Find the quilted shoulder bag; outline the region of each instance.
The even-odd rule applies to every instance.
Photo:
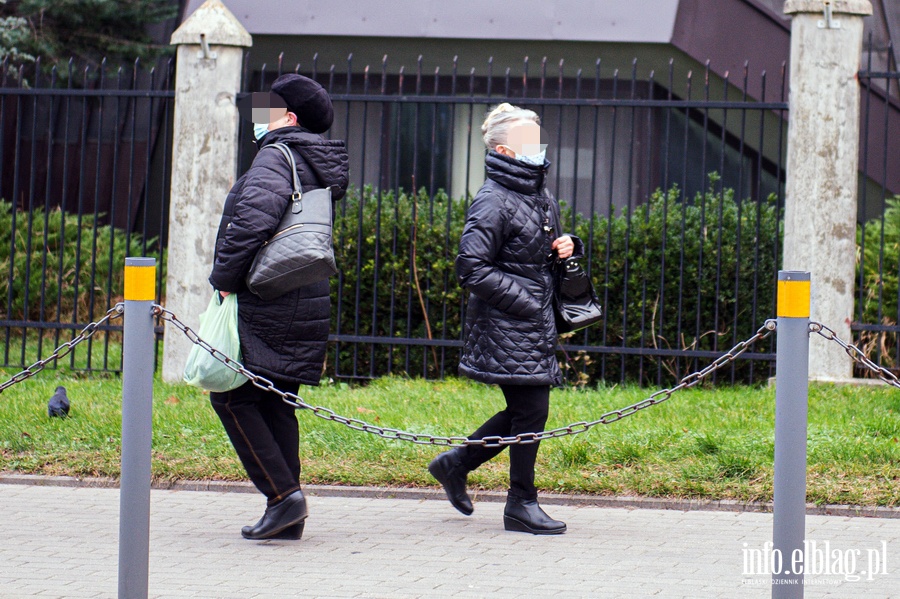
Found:
[[[262,299],[270,300],[303,286],[313,284],[329,278],[338,272],[334,254],[332,236],[332,201],[330,188],[321,188],[303,193],[293,154],[285,144],[274,143],[267,146],[280,150],[288,160],[293,177],[293,190],[291,200],[273,236],[265,242],[256,255],[246,278],[248,289]]]

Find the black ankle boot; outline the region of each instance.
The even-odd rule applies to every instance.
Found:
[[[536,499],[526,499],[509,493],[504,513],[504,530],[526,532],[539,535],[563,534],[566,530],[566,523],[551,519],[542,509]]]
[[[308,515],[306,500],[301,490],[292,493],[277,503],[267,508],[261,520],[252,527],[242,527],[242,534],[244,538],[256,540],[271,539],[282,533],[287,535],[292,533],[287,530],[300,525],[299,531],[293,533],[298,536],[294,537],[283,536],[279,538],[298,538],[302,537],[303,524]]]
[[[472,503],[466,491],[466,485],[468,471],[462,465],[456,449],[439,454],[428,466],[429,471],[436,480],[441,483],[451,504],[459,511],[465,515],[471,515],[474,510]]]
[[[301,540],[305,524],[305,520],[288,527],[276,534],[267,538],[267,540]],[[245,526],[241,528],[242,536],[245,536],[262,523],[265,516],[263,516],[257,523],[256,525],[250,526]]]

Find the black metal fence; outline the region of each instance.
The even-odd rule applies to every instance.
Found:
[[[775,282],[779,260],[786,109],[784,72],[753,74],[748,66],[736,79],[717,79],[708,69],[683,72],[671,61],[659,76],[634,64],[627,74],[604,68],[599,59],[592,72],[566,72],[564,65],[523,63],[518,73],[489,64],[461,73],[456,60],[443,73],[421,59],[411,68],[388,64],[358,67],[349,57],[346,65],[317,68],[276,64],[246,71],[246,91],[264,90],[287,69],[322,81],[336,102],[336,119],[330,135],[349,140],[353,189],[341,205],[337,234],[343,272],[334,283],[333,353],[328,367],[337,377],[368,378],[392,372],[435,378],[456,372],[466,297],[456,283],[452,261],[468,203],[485,178],[480,126],[488,108],[504,100],[536,110],[550,136],[551,190],[563,201],[570,230],[586,240],[587,264],[606,308],[605,322],[566,338],[564,347],[573,378],[659,382],[683,375],[755,331],[773,313]],[[753,381],[770,376],[773,346],[758,347],[728,373],[729,380]],[[758,99],[749,98],[750,87],[763,90]],[[253,158],[248,140],[244,166]]]
[[[900,301],[898,297],[898,272],[900,268],[900,75],[892,46],[877,49],[870,38],[863,68],[858,77],[862,86],[861,105],[861,138],[860,169],[863,174],[859,197],[860,213],[858,237],[858,277],[855,321],[852,325],[856,342],[878,364],[898,371],[900,351]]]
[[[539,60],[510,69],[490,63],[463,71],[455,59],[441,71],[422,59],[413,65],[356,65],[350,58],[345,65],[246,66],[244,91],[263,90],[286,69],[312,76],[328,88],[336,104],[336,121],[329,135],[349,141],[352,189],[340,206],[336,234],[342,274],[333,280],[333,322],[328,374],[344,378],[367,378],[392,373],[437,377],[455,374],[467,295],[456,284],[453,260],[468,203],[485,180],[480,125],[488,108],[504,100],[536,110],[550,136],[551,190],[564,204],[569,229],[586,240],[588,267],[607,312],[604,322],[564,339],[563,361],[575,367],[569,377],[659,384],[691,371],[755,331],[774,311],[776,273],[780,263],[787,105],[784,73],[754,73],[750,67],[725,79],[672,62],[655,71],[636,63],[624,73],[597,62],[589,72]],[[9,278],[0,296],[0,338],[5,366],[24,364],[105,311],[120,295],[123,256],[158,253],[165,248],[173,102],[171,63],[151,70],[137,65],[105,72],[0,71],[0,210],[0,265]],[[893,95],[898,79],[895,66],[890,72],[864,71],[862,170],[860,300],[854,330],[887,359],[897,354],[897,324],[896,261],[879,235],[872,243],[872,217],[887,224],[897,160]],[[760,381],[772,375],[774,348],[768,340],[729,369],[726,381]],[[68,367],[116,370],[119,366],[116,345],[107,338],[88,356],[73,358]],[[248,166],[255,153],[250,127],[243,123],[240,171]],[[864,266],[875,260],[882,292],[873,296]],[[164,269],[159,270],[159,295],[164,299]]]
[[[49,353],[52,348],[74,337],[85,324],[96,320],[121,298],[125,255],[162,256],[165,248],[170,174],[173,61],[146,68],[139,62],[123,67],[80,68],[74,61],[47,69],[38,62],[27,67],[0,64],[0,302],[0,365],[21,366]],[[108,326],[69,355],[64,366],[77,370],[120,370],[121,357],[120,326]],[[158,294],[163,297],[164,268],[159,269]]]

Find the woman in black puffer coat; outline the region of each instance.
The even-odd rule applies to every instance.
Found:
[[[472,202],[461,239],[456,264],[459,281],[470,293],[464,330],[464,348],[459,367],[460,373],[478,381],[499,384],[508,406],[485,423],[468,438],[504,437],[543,431],[548,416],[550,387],[561,385],[562,375],[556,358],[557,336],[553,308],[553,260],[582,255],[583,247],[579,238],[561,233],[558,201],[544,188],[548,167],[537,114],[503,103],[488,115],[481,129],[489,152],[486,158],[487,180]],[[505,529],[536,534],[558,534],[566,531],[565,523],[551,519],[538,505],[533,474],[539,443],[510,446],[510,487],[504,515]],[[443,486],[451,503],[464,514],[470,515],[474,509],[466,491],[466,474],[502,452],[503,447],[492,448],[466,445],[441,454],[432,461],[428,469]]]
[[[327,92],[316,81],[291,73],[278,78],[272,85],[273,100],[283,99],[286,110],[274,109],[273,122],[256,124],[254,129],[260,149],[249,170],[235,183],[226,200],[216,242],[216,258],[209,281],[222,296],[237,292],[242,362],[251,371],[270,379],[278,390],[297,394],[300,384],[317,385],[322,375],[330,322],[330,286],[328,280],[303,287],[266,302],[247,290],[245,279],[257,251],[274,233],[290,201],[293,183],[290,164],[277,148],[265,148],[276,141],[287,145],[293,153],[303,191],[330,186],[334,202],[344,195],[348,182],[348,157],[344,141],[326,140],[319,135],[330,127],[334,112]],[[210,394],[211,402],[253,483],[267,498],[267,509],[257,525],[242,528],[243,537],[253,539],[275,538],[300,539],[307,514],[306,502],[300,487],[299,432],[294,408],[283,402],[277,394],[261,390],[249,382],[230,392]]]

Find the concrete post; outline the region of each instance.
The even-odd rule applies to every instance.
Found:
[[[779,271],[778,275],[777,301],[776,394],[774,463],[773,554],[779,557],[772,563],[772,599],[802,599],[804,594],[805,532],[807,448],[810,287],[810,272]]]
[[[207,281],[212,265],[215,237],[225,198],[235,179],[238,157],[238,133],[239,117],[236,105],[236,94],[240,90],[243,49],[252,45],[251,36],[220,0],[207,0],[172,34],[171,43],[177,46],[176,87],[168,252],[166,307],[187,323],[196,323],[207,304],[212,291]],[[162,377],[166,381],[179,381],[192,343],[167,321],[165,335]]]
[[[123,599],[146,599],[148,595],[149,544],[152,432],[152,399],[154,368],[154,319],[152,309],[155,298],[156,258],[126,258],[125,268],[123,362],[120,501],[118,586],[118,598]]]
[[[863,40],[863,16],[873,14],[870,0],[786,0],[783,12],[793,15],[791,34],[790,91],[783,269],[809,271],[814,282],[812,289],[812,319],[831,327],[842,338],[851,339],[850,326],[854,305],[859,129],[859,87],[857,78]],[[852,363],[836,344],[812,344],[810,353],[809,376],[817,380],[847,380],[852,378]]]

